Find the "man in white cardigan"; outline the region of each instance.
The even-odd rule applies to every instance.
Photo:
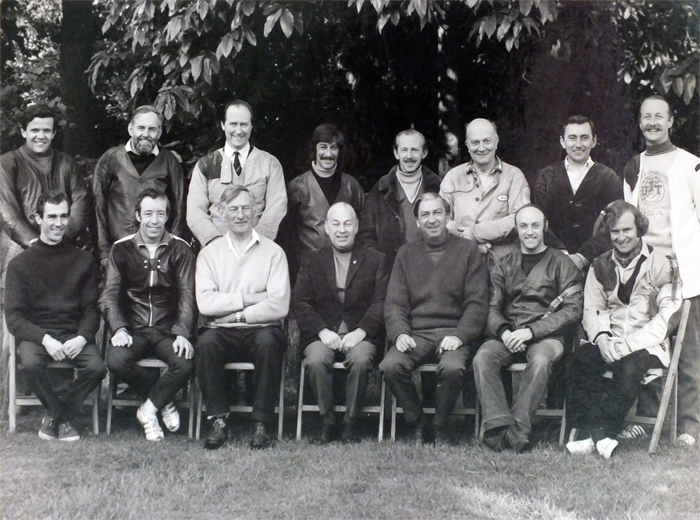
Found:
[[[196,343],[196,371],[212,429],[204,444],[206,449],[219,449],[228,437],[227,419],[229,412],[224,364],[231,362],[254,362],[255,393],[252,416],[255,426],[250,446],[259,449],[269,447],[274,440],[268,433],[268,426],[274,413],[284,352],[288,344],[281,323],[289,311],[290,289],[288,266],[284,251],[271,240],[258,234],[253,228],[256,224],[256,209],[254,197],[246,187],[235,184],[225,189],[218,205],[229,229],[224,236],[214,240],[199,253],[196,269],[196,300],[205,325]]]

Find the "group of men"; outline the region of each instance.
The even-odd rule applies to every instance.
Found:
[[[254,110],[240,99],[225,106],[221,122],[225,145],[196,162],[187,191],[181,166],[174,152],[158,147],[163,118],[153,106],[138,107],[130,117],[128,142],[108,150],[97,163],[92,182],[97,228],[97,253],[105,276],[101,295],[97,285],[99,269],[89,256],[69,243],[89,221],[88,191],[71,158],[50,148],[56,127],[56,116],[42,107],[28,110],[21,124],[26,145],[0,157],[6,318],[30,385],[47,409],[39,434],[44,439],[78,440],[72,421],[77,408],[107,372],[94,341],[100,310],[112,335],[105,365],[144,400],[136,414],[148,441],[164,439],[157,413],[168,430],[177,432],[180,420],[172,399],[195,371],[212,428],[204,447],[218,449],[228,439],[229,391],[224,365],[235,360],[255,363],[251,448],[271,446],[270,429],[287,341],[283,321],[290,314],[298,324],[304,365],[322,417],[321,443],[338,438],[333,396],[333,362],[342,360],[346,369],[346,407],[340,439],[347,443],[357,440],[357,421],[371,371],[389,344],[379,366],[404,412],[411,440],[454,443],[447,419],[458,400],[470,360],[483,415],[484,446],[521,452],[530,445],[531,418],[544,398],[553,366],[574,346],[575,375],[567,378],[570,418],[590,436],[569,446],[571,453],[597,451],[609,459],[647,368],[668,365],[668,336],[683,297],[692,303],[680,369],[680,442],[694,446],[700,433],[698,388],[700,384],[700,278],[697,267],[700,239],[700,159],[672,145],[668,133],[674,121],[669,103],[654,95],[642,103],[639,124],[648,148],[625,167],[624,180],[589,156],[597,140],[594,124],[582,115],[569,118],[559,137],[567,158],[538,172],[531,191],[522,171],[497,157],[498,136],[495,123],[477,118],[466,126],[466,144],[472,160],[449,171],[442,180],[422,163],[428,153],[424,136],[412,129],[396,136],[394,153],[398,163],[366,195],[355,178],[339,170],[346,139],[334,125],[320,124],[311,138],[309,170],[286,185],[279,160],[250,144]],[[427,421],[411,374],[419,365],[437,361],[434,421]],[[78,373],[66,391],[56,392],[45,372],[50,360],[73,359]],[[500,371],[515,362],[527,362],[518,393],[508,405]],[[158,357],[169,369],[158,379],[136,363],[144,357]],[[589,343],[573,345],[581,318]],[[198,256],[183,236],[190,232],[201,247]]]

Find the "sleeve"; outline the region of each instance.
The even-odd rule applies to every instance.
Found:
[[[464,311],[457,328],[456,335],[465,344],[476,341],[481,336],[488,313],[488,272],[486,264],[477,248],[473,247],[468,263],[467,272],[464,281],[464,298],[463,305]]]
[[[16,176],[16,169],[11,159],[0,162],[0,213],[3,228],[13,241],[17,243],[25,249],[29,247],[30,241],[37,238],[38,234],[23,214],[20,201],[18,200],[15,182]]]
[[[358,243],[380,252],[376,226],[379,200],[378,199],[379,195],[373,190],[369,195],[366,200],[362,210],[359,216],[359,227],[357,235]]]
[[[537,175],[531,191],[531,202],[540,206],[544,211],[546,216],[550,214],[549,199],[548,194],[549,168],[544,169],[539,171]]]
[[[244,313],[246,319],[246,323],[251,324],[268,323],[283,319],[288,315],[290,302],[290,288],[289,271],[286,258],[284,253],[279,247],[275,246],[276,248],[273,254],[270,271],[267,282],[267,298],[261,302],[255,304],[245,308]]]
[[[265,209],[255,229],[261,235],[273,240],[276,238],[280,224],[286,213],[287,209],[287,195],[282,167],[279,161],[274,157],[270,155],[270,167],[269,176],[267,182],[265,198]]]
[[[183,243],[181,246],[182,252],[178,255],[176,265],[176,278],[178,282],[178,317],[172,328],[172,333],[189,339],[194,331],[197,314],[194,291],[194,278],[195,260],[194,255],[188,245]]]
[[[607,296],[602,285],[596,277],[593,264],[588,272],[584,290],[583,325],[589,340],[594,343],[597,337],[601,334],[611,334],[610,315],[610,311],[608,308]]]
[[[578,253],[582,254],[591,264],[599,256],[612,249],[612,243],[610,239],[609,234],[605,232],[604,226],[601,226],[598,232],[589,239],[580,247]]]
[[[201,314],[212,317],[223,317],[243,310],[243,293],[228,293],[220,291],[214,267],[215,259],[211,258],[212,254],[210,249],[205,248],[201,251],[196,260],[195,277],[195,290],[197,306]]]
[[[447,229],[451,232],[456,233],[456,224],[454,218],[455,209],[454,206],[454,184],[450,172],[453,170],[450,170],[442,181],[440,185],[439,195],[445,200],[447,201],[450,208],[450,214]]]
[[[368,337],[374,337],[380,334],[384,323],[383,314],[389,277],[388,269],[385,255],[381,254],[381,258],[377,270],[375,271],[374,292],[372,302],[357,326],[366,332]]]
[[[216,238],[222,235],[212,221],[209,210],[208,182],[205,176],[200,170],[201,160],[195,166],[191,178],[187,200],[187,209],[186,220],[188,226],[195,237],[203,247]]]
[[[506,328],[513,330],[513,324],[508,321],[504,316],[502,310],[506,300],[504,263],[502,259],[494,265],[491,272],[491,282],[489,285],[489,297],[490,295],[486,328],[486,332],[489,337],[501,340],[499,335]]]
[[[180,237],[184,236],[184,232],[186,225],[186,201],[184,193],[184,185],[185,181],[182,167],[176,156],[171,153],[168,161],[169,169],[168,176],[172,198],[174,217],[172,225],[172,233]]]
[[[96,166],[93,178],[93,193],[95,208],[99,257],[101,259],[108,258],[111,246],[108,223],[108,195],[110,188],[110,171],[111,153],[106,153],[101,157]]]
[[[9,263],[7,271],[5,298],[5,313],[8,330],[19,340],[26,340],[41,345],[43,338],[47,331],[31,322],[30,318],[31,314],[31,307],[27,299],[28,295],[31,293],[27,285],[25,277],[19,270],[15,261]]]
[[[485,222],[481,222],[473,226],[471,230],[472,239],[480,243],[502,240],[504,238],[515,229],[515,214],[519,208],[530,202],[530,191],[529,186],[524,176],[520,170],[517,170],[510,187],[508,195],[509,205],[509,214],[501,218]]]
[[[393,267],[388,285],[384,312],[387,335],[387,339],[393,344],[400,334],[410,334],[411,330],[409,318],[410,310],[410,300],[407,283],[403,268],[403,253],[407,250],[400,250]]]
[[[77,170],[75,164],[72,159],[67,158],[66,165],[67,169],[66,173],[72,199],[69,224],[66,229],[66,236],[73,240],[84,231],[88,224],[89,214],[89,202],[87,196],[87,188],[84,180]]]
[[[313,270],[311,255],[306,255],[303,260],[300,268],[292,294],[291,303],[292,313],[300,329],[304,335],[315,336],[322,330],[329,326],[316,310],[316,297],[311,274]]]
[[[98,275],[98,267],[93,259],[89,257],[89,264],[82,282],[80,307],[81,309],[81,317],[78,324],[78,331],[77,335],[84,337],[89,343],[93,343],[99,328],[100,318],[98,307],[99,290],[97,281]]]
[[[121,274],[115,258],[117,245],[116,243],[111,249],[106,269],[104,287],[99,300],[99,307],[110,329],[113,333],[123,327],[129,329],[129,323],[123,315],[119,307],[119,298],[121,290]]]
[[[633,199],[634,186],[632,186],[631,182],[637,182],[638,180],[640,164],[640,156],[638,155],[628,161],[623,170],[623,196],[625,201],[635,206],[638,206],[638,201]]]

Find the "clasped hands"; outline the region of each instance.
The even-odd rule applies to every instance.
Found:
[[[87,340],[84,337],[79,335],[64,342],[61,342],[47,334],[42,339],[42,344],[45,348],[48,354],[56,361],[61,361],[67,358],[72,359],[79,355],[83,348],[87,344]]]
[[[360,328],[348,333],[342,338],[335,332],[328,329],[324,329],[317,334],[322,343],[333,350],[336,350],[342,352],[346,352],[364,340],[366,333],[363,329]]]
[[[610,364],[626,356],[630,350],[624,339],[611,337],[603,335],[597,340],[597,345],[603,358],[606,363]]]
[[[518,329],[514,331],[506,330],[501,336],[501,340],[510,352],[515,353],[524,352],[527,348],[527,342],[533,339],[533,332],[528,328],[521,329]]]

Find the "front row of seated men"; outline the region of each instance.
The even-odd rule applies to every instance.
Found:
[[[548,221],[540,208],[529,203],[515,214],[520,245],[494,264],[489,285],[488,270],[474,242],[448,233],[449,205],[435,192],[420,196],[414,212],[421,238],[400,247],[389,279],[385,255],[354,243],[359,223],[353,207],[344,203],[332,205],[324,223],[331,245],[305,256],[291,300],[312,387],[324,421],[320,441],[331,442],[336,436],[332,389],[332,363],[342,358],[348,372],[342,441],[357,440],[356,421],[367,387],[368,376],[381,349],[383,320],[391,347],[379,366],[404,412],[413,441],[428,441],[431,432],[411,375],[419,365],[437,359],[435,441],[452,444],[446,422],[459,397],[469,358],[474,355],[475,384],[483,409],[484,446],[521,452],[529,445],[531,418],[544,398],[553,364],[561,358],[583,311],[579,270],[566,255],[543,244]],[[223,192],[220,204],[229,232],[200,251],[193,280],[194,257],[187,244],[165,230],[169,209],[166,195],[154,189],[144,191],[136,203],[137,232],[112,246],[100,307],[113,334],[106,356],[111,371],[135,388],[144,401],[136,414],[149,441],[163,439],[157,415],[158,410],[168,431],[179,429],[179,416],[171,401],[193,372],[193,358],[211,429],[204,448],[217,449],[228,440],[226,362],[251,361],[255,364],[252,448],[266,448],[273,442],[268,430],[273,415],[287,341],[281,322],[289,313],[290,291],[288,265],[281,247],[255,232],[255,200],[246,188],[235,184]],[[647,368],[668,364],[669,325],[681,305],[680,291],[667,258],[641,240],[649,223],[635,207],[620,200],[613,204],[604,218],[614,249],[595,260],[586,280],[583,325],[590,342],[576,349],[568,386],[568,413],[574,425],[589,433],[591,438],[567,444],[570,453],[598,452],[607,459],[618,444],[615,439]],[[71,210],[64,194],[48,191],[39,200],[36,217],[42,232],[37,242],[10,262],[7,292],[7,321],[32,388],[47,409],[39,434],[42,439],[79,440],[79,435],[70,423],[77,409],[107,372],[93,339],[98,327],[97,266],[91,257],[63,240]],[[67,391],[57,396],[46,375],[46,365],[52,360],[71,360],[79,372]],[[513,407],[507,405],[500,370],[517,361],[528,361]],[[157,382],[135,362],[147,356],[165,360],[169,369]],[[191,341],[196,322],[195,294],[202,325],[193,349]]]

